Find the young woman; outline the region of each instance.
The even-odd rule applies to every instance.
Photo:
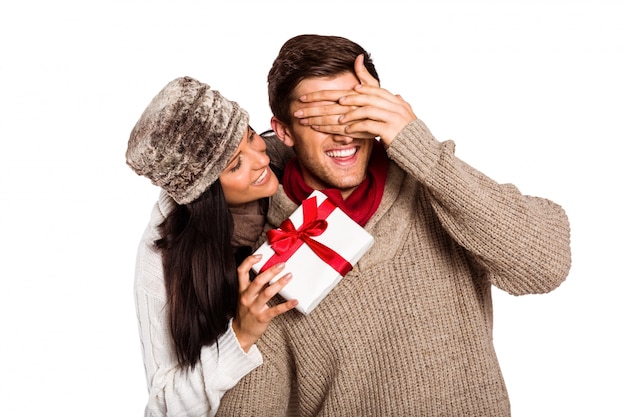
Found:
[[[233,387],[243,376],[263,362],[255,343],[273,318],[295,307],[297,300],[271,306],[266,303],[287,284],[291,277],[287,274],[270,285],[272,279],[279,276],[284,265],[277,265],[251,280],[249,270],[258,258],[249,255],[263,229],[268,198],[278,189],[278,180],[271,168],[266,141],[249,127],[247,112],[205,84],[189,77],[182,77],[168,83],[150,103],[131,132],[126,153],[127,164],[138,174],[146,177],[162,189],[138,249],[135,282],[136,307],[149,395],[145,416],[213,416],[225,391]],[[277,143],[271,149],[279,159],[289,151]]]

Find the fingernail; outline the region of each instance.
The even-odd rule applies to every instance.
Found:
[[[299,117],[303,115],[303,111],[301,110],[299,110],[294,113],[294,117]]]
[[[293,278],[293,274],[289,272],[290,273],[285,274],[283,278],[285,281],[289,281]]]

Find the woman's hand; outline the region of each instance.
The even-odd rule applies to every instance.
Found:
[[[270,321],[275,317],[294,308],[298,304],[297,300],[292,300],[270,307],[266,303],[281,290],[293,278],[291,273],[286,274],[272,284],[269,283],[284,269],[284,263],[277,264],[257,276],[251,282],[249,272],[253,265],[261,259],[261,255],[252,255],[245,259],[238,268],[239,288],[239,301],[236,316],[232,322],[233,329],[242,349],[246,352],[255,344],[269,325]]]

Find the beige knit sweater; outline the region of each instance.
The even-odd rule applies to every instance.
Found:
[[[512,185],[496,183],[454,156],[454,143],[436,141],[422,121],[417,120],[403,129],[387,152],[391,160],[382,204],[365,228],[375,237],[375,245],[309,316],[294,310],[275,319],[258,344],[264,358],[264,364],[252,371],[224,396],[218,416],[284,417],[286,413],[303,416],[510,416],[509,400],[492,341],[492,284],[514,295],[550,292],[567,277],[570,266],[569,222],[562,208],[549,200],[523,195]],[[280,191],[272,202],[268,221],[275,227],[297,207]]]

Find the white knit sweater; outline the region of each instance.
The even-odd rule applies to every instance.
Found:
[[[166,292],[163,277],[162,258],[153,243],[159,236],[157,227],[173,209],[175,203],[166,193],[162,192],[152,212],[150,221],[139,244],[136,264],[135,287],[136,310],[149,395],[145,413],[145,417],[176,416],[214,416],[224,393],[231,388],[244,376],[262,363],[262,356],[255,345],[246,354],[240,346],[230,325],[227,332],[219,338],[219,355],[215,345],[204,347],[201,352],[201,359],[192,372],[179,367],[167,319]]]

